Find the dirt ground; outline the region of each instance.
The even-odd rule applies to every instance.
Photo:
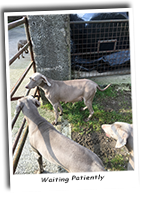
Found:
[[[107,170],[126,170],[129,157],[129,153],[126,147],[125,146],[119,149],[115,148],[116,141],[114,139],[106,137],[106,136],[103,130],[97,131],[94,130],[92,125],[88,128],[85,128],[83,134],[78,133],[72,131],[72,136],[71,134],[72,139],[97,154],[103,162],[104,165]],[[117,93],[116,97],[106,97],[106,101],[104,98],[104,100],[100,98],[96,98],[96,103],[100,103],[101,106],[108,112],[112,112],[113,110],[117,112],[123,112],[126,116],[126,111],[127,109],[131,109],[131,90],[130,85],[127,90],[120,90],[119,88],[115,88],[117,92]],[[97,119],[97,118],[95,113],[95,124]]]

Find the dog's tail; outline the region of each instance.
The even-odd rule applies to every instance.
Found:
[[[97,88],[101,91],[105,91],[111,84],[109,84],[103,89],[101,89],[97,84]]]

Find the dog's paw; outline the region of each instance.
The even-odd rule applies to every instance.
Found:
[[[52,125],[56,125],[58,124],[54,121],[53,120]]]
[[[38,170],[33,173],[35,174],[40,174],[45,170]]]

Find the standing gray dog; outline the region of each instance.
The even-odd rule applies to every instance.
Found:
[[[129,151],[131,156],[130,157],[128,165],[128,170],[133,170],[134,168],[134,162],[133,145],[133,125],[131,124],[126,123],[122,122],[115,122],[115,123],[110,125],[108,124],[104,124],[103,123],[102,128],[105,132],[107,137],[111,137],[115,139],[116,141],[117,139],[117,142],[115,148],[120,148],[125,145],[126,145],[126,146]]]
[[[20,48],[24,48],[23,47],[27,42],[27,40],[19,40],[18,45],[18,50],[19,52]],[[25,53],[27,54],[29,52],[28,49],[29,48],[25,49]],[[23,51],[21,55],[22,55],[22,58],[24,58],[23,53]],[[20,59],[20,56],[17,58]]]
[[[39,166],[39,171],[37,172],[41,173],[43,170],[42,160],[42,156],[50,162],[54,163],[61,166],[69,172],[88,172],[105,171],[104,167],[102,162],[98,156],[88,149],[82,146],[65,136],[58,131],[45,119],[41,116],[39,114],[37,108],[38,107],[40,106],[40,102],[32,97],[25,97],[20,99],[19,98],[16,109],[16,114],[21,108],[24,115],[25,116],[29,126],[29,140],[36,154],[37,159]]]
[[[37,87],[35,86],[40,86],[44,91],[46,97],[52,105],[54,109],[55,113],[55,120],[52,124],[57,124],[58,116],[58,107],[60,110],[60,115],[62,115],[63,110],[60,104],[60,101],[67,103],[68,102],[76,102],[84,100],[86,107],[82,108],[82,110],[89,109],[90,113],[89,117],[85,121],[89,121],[92,116],[94,112],[92,106],[92,102],[95,94],[98,88],[101,92],[102,91],[106,90],[110,85],[110,84],[102,90],[95,82],[87,79],[79,79],[63,81],[59,81],[50,79],[39,73],[35,73],[30,77],[30,81],[26,86],[27,89],[31,89]]]

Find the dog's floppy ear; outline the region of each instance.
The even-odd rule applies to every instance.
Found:
[[[49,82],[45,76],[43,74],[42,76],[42,80],[49,86],[51,86],[51,82],[50,84]]]
[[[36,107],[40,107],[41,103],[36,99],[34,98],[32,99],[34,103],[36,106]]]
[[[129,135],[126,131],[122,129],[121,125],[117,124],[113,124],[111,127],[114,132],[117,136],[118,137],[117,142],[115,148],[120,148],[124,146],[124,144],[125,146],[127,142],[127,138],[129,137]]]
[[[34,99],[34,104],[35,102],[36,107],[40,107],[41,104],[40,103],[37,99]]]
[[[39,101],[32,96],[27,97],[30,99],[31,99],[36,106],[37,107],[39,107],[41,105]]]
[[[15,114],[16,114],[23,108],[23,104],[19,99],[17,102],[16,109],[14,113]]]

